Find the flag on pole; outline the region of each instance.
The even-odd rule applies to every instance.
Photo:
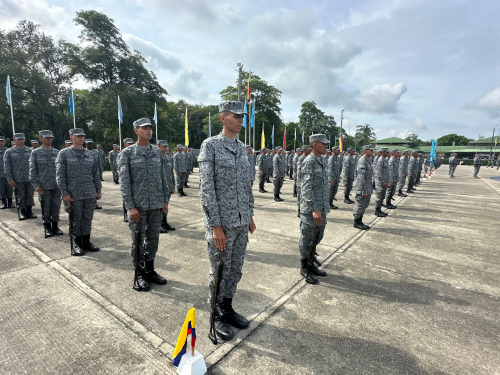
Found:
[[[304,146],[304,131],[303,129],[302,138],[302,143]]]
[[[244,114],[242,126],[246,129],[247,125],[246,126],[247,120],[247,113],[246,115],[247,109],[247,103],[245,100],[244,106],[244,110],[245,114]]]
[[[119,95],[118,98],[118,114],[119,124],[123,123],[123,114],[121,102]]]
[[[191,345],[193,352],[195,347],[196,337],[196,333],[195,324],[196,316],[195,309],[191,308],[188,312],[184,323],[178,338],[174,351],[173,358],[173,362],[174,366],[178,367],[180,363],[182,356],[186,353],[188,336],[191,335]]]
[[[156,102],[155,105],[153,120],[154,120],[156,125],[158,124],[157,109]]]
[[[249,103],[250,102],[251,92],[251,84],[250,82],[251,78],[249,73],[248,79],[248,83],[247,94],[246,103]]]
[[[343,152],[344,142],[342,135],[339,139],[339,146],[340,152]]]
[[[272,147],[273,151],[275,149],[274,136],[274,124],[272,130],[272,136],[271,134],[272,140]]]
[[[69,103],[68,103],[70,114],[74,114],[75,112],[75,106],[74,99],[73,90],[70,91]]]
[[[497,146],[498,140],[499,139],[495,138],[495,148]]]
[[[211,137],[211,122],[210,111],[209,114],[209,126],[208,133],[208,137]]]
[[[296,141],[296,139],[297,133],[296,135],[297,131],[296,133],[297,128],[295,128],[295,132],[294,141]]]
[[[6,89],[6,93],[7,101],[8,105],[12,107],[12,99],[11,90],[10,81],[10,77],[8,74],[7,78]]]
[[[265,148],[265,139],[264,128],[264,124],[263,122],[262,128],[261,143],[261,149]]]
[[[255,129],[255,99],[252,103],[252,110],[251,115],[250,124],[253,129]]]
[[[286,150],[286,127],[285,127],[283,139],[283,149]]]
[[[186,105],[185,118],[185,146],[189,146],[189,142],[188,125],[188,112],[187,107]]]

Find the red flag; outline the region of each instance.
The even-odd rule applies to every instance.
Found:
[[[283,150],[286,150],[286,127],[285,127],[283,139]]]

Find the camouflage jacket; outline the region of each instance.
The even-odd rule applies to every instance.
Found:
[[[175,180],[173,168],[173,163],[170,155],[168,153],[166,154],[161,156],[163,170],[165,175],[169,190],[171,192],[175,190]]]
[[[110,165],[115,167],[117,166],[117,162],[118,156],[120,152],[121,151],[115,150],[113,150],[109,152],[109,157],[108,155]]]
[[[416,161],[417,161],[415,157],[411,156],[409,159],[408,164],[407,175],[409,176],[416,173],[416,169],[415,169],[417,165]]]
[[[354,157],[351,155],[346,155],[343,160],[343,171],[344,177],[345,179],[350,178],[348,179],[353,179],[355,174]]]
[[[400,159],[399,166],[398,177],[401,178],[405,177],[409,174],[407,172],[408,170],[409,157],[403,157]]]
[[[30,174],[30,181],[34,188],[40,187],[47,190],[58,189],[56,178],[56,160],[59,151],[55,148],[45,149],[42,146],[32,151],[29,163],[30,167],[29,176]]]
[[[120,188],[122,196],[126,209],[137,208],[148,210],[162,209],[165,203],[169,203],[170,195],[172,190],[167,181],[167,177],[164,172],[160,149],[155,146],[150,145],[149,148],[141,147],[137,143],[124,149],[120,154],[118,161],[118,170],[120,181]]]
[[[200,201],[205,214],[204,224],[206,229],[221,226],[225,229],[248,225],[253,214],[254,199],[249,176],[249,164],[245,145],[240,140],[227,138],[220,134],[203,141],[198,158],[198,162],[200,166]]]
[[[267,171],[267,155],[260,154],[258,158],[257,163],[258,168],[259,172],[264,171],[264,172]]]
[[[255,156],[252,152],[252,154],[248,155],[249,168],[250,178],[251,181],[254,181],[256,176],[255,161]]]
[[[353,187],[357,195],[358,194],[372,194],[373,190],[372,176],[373,174],[372,166],[372,162],[371,158],[367,158],[363,155],[358,162],[356,167],[354,183]]]
[[[389,167],[388,163],[387,158],[383,157],[379,157],[377,162],[376,169],[376,182],[382,184],[386,183],[387,185],[390,181]]]
[[[458,165],[458,161],[457,161],[456,157],[453,156],[449,158],[449,165],[457,166]]]
[[[0,148],[0,178],[6,178],[5,175],[4,168],[4,164],[3,159],[4,161],[4,155],[7,149],[6,147],[2,147],[4,148]]]
[[[105,163],[105,151],[102,149],[97,149],[98,155],[99,153],[99,158],[100,162],[103,167],[102,168],[104,167]]]
[[[72,146],[59,151],[56,160],[56,178],[57,184],[63,196],[69,195],[75,200],[95,199],[97,194],[101,192],[101,184],[98,165],[95,156],[90,150],[84,149],[78,149]]]
[[[302,177],[301,170],[302,164],[306,157],[303,153],[298,159],[297,164],[297,181],[301,181]]]
[[[304,159],[304,160],[301,166],[301,173],[302,175],[300,191],[300,214],[312,214],[312,212],[318,210],[323,213],[326,214],[330,212],[329,198],[329,188],[327,174],[327,169],[326,160],[321,157],[317,157],[312,153]]]
[[[4,170],[5,176],[8,181],[23,182],[29,182],[29,161],[32,150],[26,146],[19,148],[14,146],[6,150],[4,157]]]
[[[332,154],[328,160],[328,178],[330,185],[332,181],[337,181],[337,183],[340,179],[340,174],[339,161],[339,157]]]
[[[285,164],[283,156],[281,155],[276,154],[273,159],[273,178],[282,177],[286,176],[285,175]]]
[[[293,177],[295,178],[297,175],[297,163],[300,156],[297,154],[295,154],[293,158],[293,165],[292,163],[293,169]]]
[[[397,182],[398,178],[398,158],[393,156],[391,156],[388,162],[389,174],[389,179],[388,183],[390,183]]]
[[[173,156],[174,167],[175,173],[183,173],[188,171],[186,161],[181,152],[175,152]]]
[[[103,164],[101,163],[101,159],[100,155],[99,150],[95,149],[91,150],[90,150],[94,156],[95,160],[96,160],[99,171],[99,174],[102,174],[103,170]]]
[[[480,156],[479,156],[475,158],[474,161],[474,166],[481,166],[482,164],[482,160]]]

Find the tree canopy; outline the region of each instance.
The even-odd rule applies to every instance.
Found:
[[[448,134],[437,139],[438,145],[443,146],[464,146],[469,144],[469,140],[467,137],[455,134]]]

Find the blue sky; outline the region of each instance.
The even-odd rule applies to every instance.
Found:
[[[251,2],[186,0],[61,1],[3,0],[0,4],[0,24],[3,29],[13,28],[19,20],[30,19],[43,25],[44,32],[75,43],[81,30],[72,23],[75,12],[82,9],[93,9],[103,12],[113,19],[131,48],[139,50],[148,60],[148,68],[154,71],[171,96],[169,100],[184,99],[192,103],[214,104],[220,101],[219,91],[236,80],[236,64],[240,62],[282,91],[283,121],[296,121],[303,101],[312,100],[339,122],[340,112],[344,108],[345,128],[353,133],[355,125],[369,123],[374,127],[379,139],[394,135],[402,137],[414,132],[426,140],[450,133],[457,133],[472,138],[491,135],[493,127],[500,122],[500,2],[480,0],[400,1],[396,0],[360,1],[304,1],[255,1]]]

